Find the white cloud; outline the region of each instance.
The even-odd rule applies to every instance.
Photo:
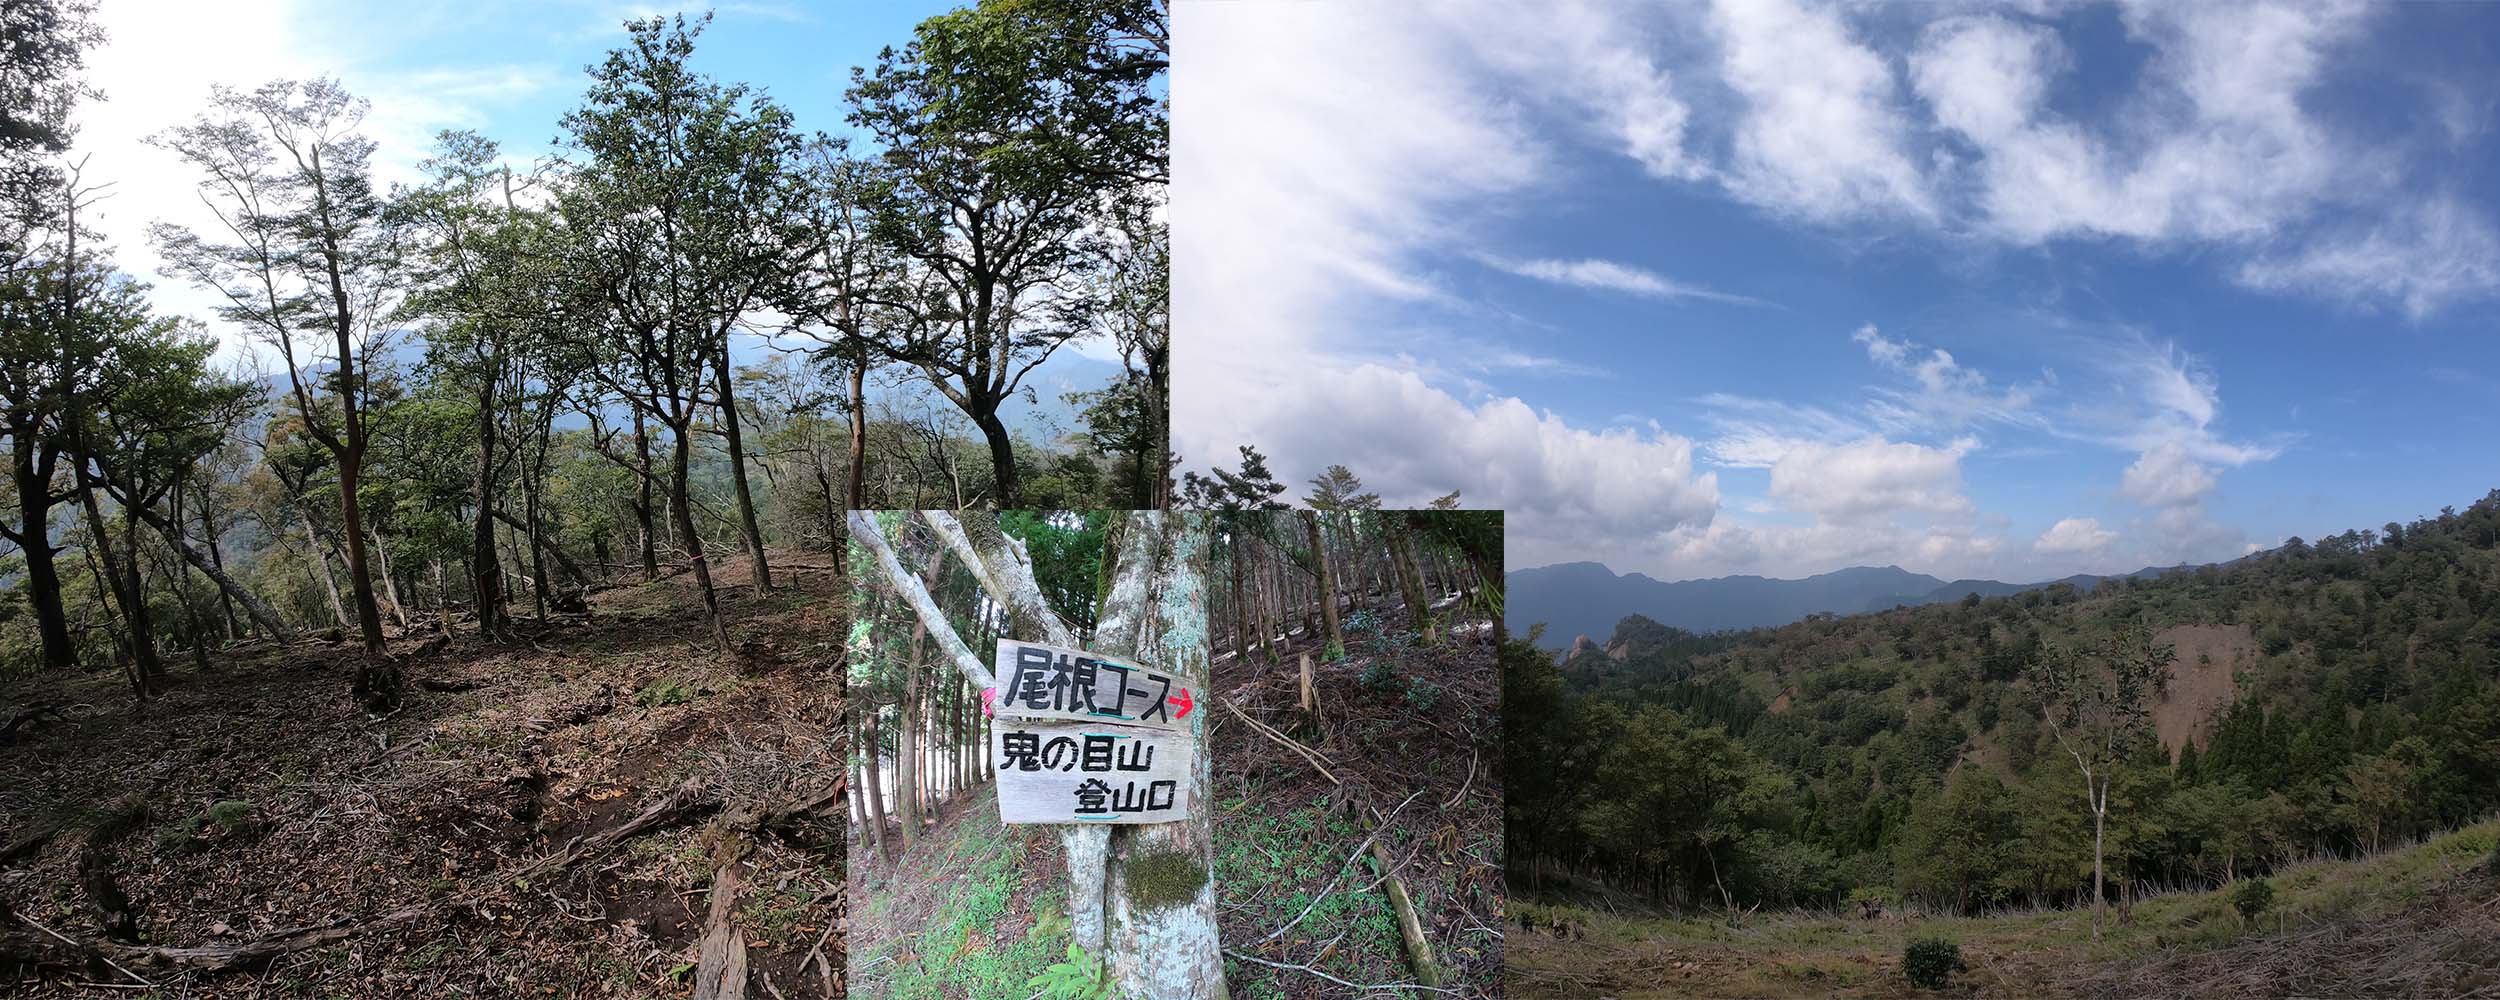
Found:
[[[2154,507],[2173,507],[2197,504],[2211,494],[2217,483],[2216,470],[2190,458],[2185,448],[2176,442],[2166,442],[2147,451],[2125,471],[2120,491],[2123,495]]]
[[[1719,42],[1723,81],[1742,97],[1747,107],[1735,128],[1734,159],[1725,182],[1737,198],[1821,223],[1863,216],[1902,215],[1931,220],[1938,211],[1905,144],[1910,122],[1895,100],[1897,88],[1889,62],[1856,40],[1838,9],[1784,0],[1723,0],[1712,7],[1710,23]]]
[[[1515,260],[1487,255],[1480,259],[1488,266],[1516,275],[1568,286],[1612,291],[1661,299],[1694,298],[1737,304],[1761,304],[1760,300],[1713,290],[1706,287],[1677,281],[1642,268],[1600,259],[1561,260],[1557,259],[1535,259]]]
[[[2064,518],[2043,532],[2034,543],[2034,550],[2044,554],[2095,555],[2106,549],[2119,538],[2118,532],[2101,528],[2097,518]]]
[[[1692,442],[1677,435],[1619,427],[1594,430],[1574,427],[1552,414],[1539,412],[1512,396],[1468,404],[1429,384],[1416,373],[1363,363],[1349,368],[1307,372],[1228,428],[1243,443],[1259,443],[1279,479],[1296,485],[1329,464],[1347,464],[1392,503],[1418,504],[1461,487],[1471,505],[1503,506],[1511,532],[1547,538],[1556,548],[1575,544],[1584,555],[1617,539],[1633,539],[1709,523],[1720,503],[1716,475],[1694,470]]]
[[[1963,366],[1945,349],[1931,348],[1921,357],[1918,343],[1885,338],[1871,322],[1854,333],[1852,339],[1866,347],[1869,357],[1883,367],[1911,378],[1909,388],[1879,387],[1869,409],[1875,423],[1892,433],[1926,430],[1957,430],[1981,422],[2030,423],[2034,389],[2024,387],[1995,388],[1984,374]]]
[[[2322,293],[2339,293],[2368,301],[2397,303],[2416,321],[2458,300],[2490,298],[2500,287],[2500,237],[2489,222],[2459,199],[2445,197],[2426,200],[2387,219],[2340,232],[2324,233],[2289,253],[2267,255],[2244,263],[2236,275],[2241,283],[2264,290],[2316,296]]]
[[[1969,514],[1975,508],[1961,493],[1960,459],[1977,445],[1965,438],[1942,448],[1870,438],[1839,445],[1807,443],[1790,448],[1771,468],[1770,495],[1787,505],[1836,521],[1859,521],[1902,513]]]

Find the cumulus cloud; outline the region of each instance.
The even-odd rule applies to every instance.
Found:
[[[1709,22],[1719,41],[1722,78],[1746,103],[1735,129],[1734,158],[1725,183],[1738,198],[1819,222],[1871,215],[1905,215],[1932,219],[1938,212],[1905,145],[1911,121],[1896,101],[1898,86],[1888,61],[1858,41],[1838,9],[1782,0],[1727,0],[1713,5]]]
[[[2146,452],[2127,468],[2122,479],[2121,494],[2150,506],[2175,507],[2199,503],[2214,490],[2217,480],[2216,470],[2191,458],[2184,447],[2174,442],[2166,442]]]
[[[1854,521],[1900,513],[1968,514],[1974,507],[1961,493],[1960,460],[1977,442],[1962,438],[1943,448],[1868,438],[1839,445],[1808,443],[1791,448],[1771,468],[1770,495],[1789,505],[1831,520]]]
[[[2102,528],[2097,519],[2085,517],[2061,519],[2042,533],[2034,542],[2034,550],[2044,554],[2094,555],[2106,549],[2120,537],[2117,532]]]

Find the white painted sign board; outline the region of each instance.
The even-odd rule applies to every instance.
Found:
[[[1133,662],[1086,651],[1003,638],[998,644],[993,671],[1000,687],[984,694],[997,718],[1057,719],[1145,726],[1174,731],[1186,731],[1186,716],[1195,709],[1194,693],[1167,674]]]
[[[1188,813],[1192,753],[1189,735],[1121,725],[1003,718],[995,719],[991,748],[998,768],[1001,823],[1140,824],[1178,821]]]
[[[1194,693],[1167,674],[1133,662],[1081,650],[1003,638],[998,643],[994,670],[1000,687],[982,693],[993,716],[992,750],[998,773],[1001,823],[1085,824],[1140,824],[1177,821],[1187,814],[1194,751],[1187,716],[1197,708]]]

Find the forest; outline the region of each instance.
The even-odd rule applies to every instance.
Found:
[[[1124,512],[858,514],[851,568],[862,587],[850,642],[853,894],[876,901],[853,929],[854,989],[871,996],[1090,995],[1059,977],[1116,985],[1124,996],[1331,996],[1348,984],[1419,983],[1477,996],[1498,972],[1498,768],[1491,736],[1499,708],[1490,653],[1499,602],[1499,512],[1385,510],[1342,468],[1314,481],[1309,511],[1282,510],[1279,487],[1245,481],[1213,511],[1153,515]],[[1122,655],[1140,627],[1163,642],[1160,655],[1137,657],[1193,690],[1206,774],[1189,821],[1112,829],[999,823],[990,652],[1002,636]],[[1172,826],[1197,870],[1181,906],[1155,909],[1134,900]],[[1206,950],[1176,965],[1154,945],[1178,940]],[[1123,574],[1160,557],[1160,577],[1139,582]],[[1174,587],[1199,618],[1175,617]]]
[[[2234,886],[2312,859],[2362,859],[2492,817],[2500,797],[2500,491],[2460,511],[2286,544],[2230,563],[2106,581],[2086,593],[2064,584],[1998,597],[1849,617],[1819,616],[1781,628],[1700,636],[1627,617],[1605,647],[1516,657],[1506,675],[1506,745],[1512,771],[1551,777],[1514,785],[1507,799],[1513,890],[1558,892],[1594,880],[1674,909],[1742,914],[1762,905],[1976,914],[2019,908],[2091,907],[2097,939],[2103,910],[2158,892]]]
[[[1122,506],[1164,502],[1166,13],[1156,2],[996,0],[924,19],[842,87],[848,139],[806,128],[764,90],[698,70],[709,14],[632,19],[586,74],[538,162],[465,131],[440,134],[415,183],[383,184],[380,146],[364,101],[326,77],[204,93],[150,140],[185,165],[209,224],[153,227],[159,282],[123,271],[91,223],[105,198],[76,132],[80,109],[106,98],[81,75],[105,39],[88,0],[0,3],[0,433],[11,452],[0,543],[0,981],[41,995],[500,996],[845,996],[842,724],[851,509],[865,504]],[[1126,360],[1116,380],[1063,401],[1077,429],[1010,419],[1038,365],[1080,340],[1108,345]],[[166,284],[207,292],[215,309],[181,316],[152,301]]]
[[[853,77],[844,97],[857,141],[807,131],[767,94],[692,66],[707,16],[635,20],[558,124],[554,156],[529,170],[477,133],[444,132],[422,160],[422,184],[381,186],[364,102],[328,78],[219,90],[150,140],[189,165],[215,226],[154,228],[168,281],[212,291],[220,304],[209,317],[162,314],[85,222],[105,196],[71,159],[84,51],[104,43],[83,0],[10,5],[47,34],[22,42],[35,85],[8,89],[9,231],[0,243],[0,425],[12,452],[0,664],[14,671],[119,664],[145,698],[171,655],[201,659],[223,643],[340,630],[379,652],[391,633],[441,631],[459,614],[498,634],[515,613],[542,616],[606,579],[688,570],[708,608],[719,586],[773,587],[772,547],[838,545],[841,511],[859,506],[1154,506],[1164,498],[1163,405],[1167,368],[1163,10],[1149,2],[997,3],[937,17]],[[1000,416],[1034,368],[1073,340],[1112,343],[1126,360],[1119,380],[1069,401],[1085,426],[1042,440]],[[398,681],[383,667],[360,682],[386,711]],[[718,580],[706,555],[741,553],[746,578]],[[209,322],[254,345],[239,358],[218,351]],[[731,640],[717,613],[708,627],[717,647]]]

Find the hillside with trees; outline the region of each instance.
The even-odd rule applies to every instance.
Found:
[[[1550,775],[1550,781],[1512,783],[1506,803],[1513,893],[1560,900],[1600,887],[1669,913],[1713,914],[1740,925],[1760,908],[1955,918],[2050,910],[2090,911],[2085,928],[2095,942],[2149,896],[2252,886],[2302,864],[2368,859],[2488,818],[2500,807],[2500,491],[2460,511],[2287,544],[2229,565],[2103,582],[2088,593],[2068,585],[1853,617],[1821,616],[1776,629],[1702,636],[1627,617],[1606,645],[1516,658],[1506,674],[1506,745],[1511,773]],[[2500,923],[2478,917],[2486,970]]]

